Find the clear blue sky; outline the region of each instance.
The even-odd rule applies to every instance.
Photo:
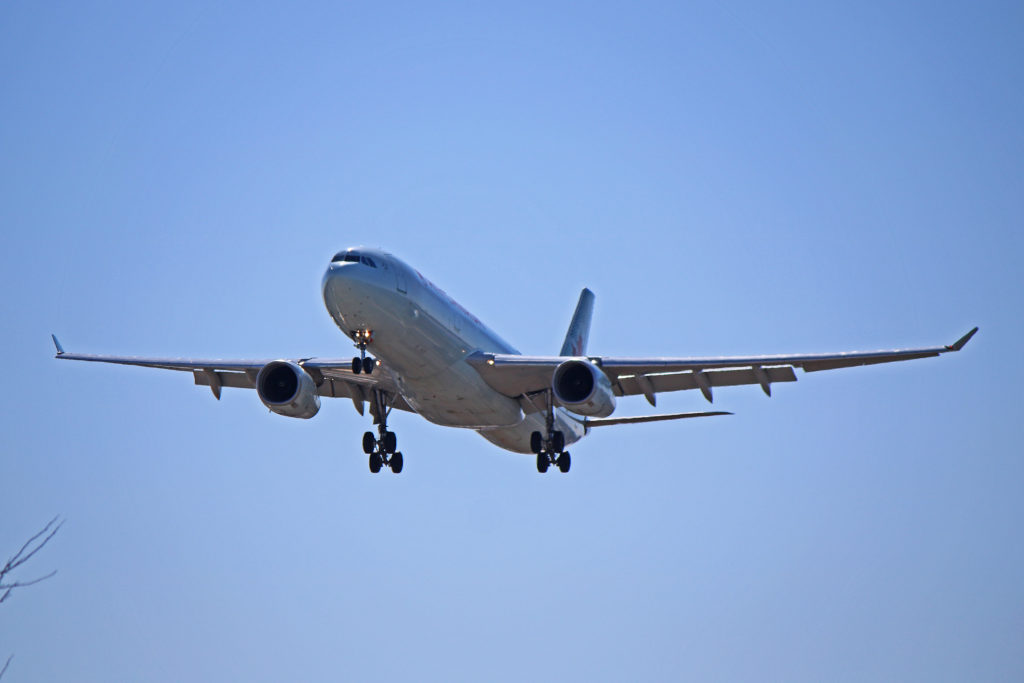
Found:
[[[1020,355],[1024,241],[1024,10],[1019,2],[777,3],[426,3],[29,3],[0,5],[0,218],[4,378],[0,472],[0,554],[7,554],[56,513],[68,522],[30,569],[60,573],[0,606],[0,657],[13,652],[10,681],[415,680],[1019,681],[1024,678],[1024,466]],[[368,422],[339,400],[308,422],[269,415],[252,392],[228,389],[219,403],[186,374],[55,362],[49,332],[74,351],[204,356],[347,356],[351,349],[324,312],[318,282],[333,252],[360,243],[383,246],[409,261],[523,352],[556,352],[582,285],[597,293],[593,353],[686,355],[831,351],[949,343],[975,324],[982,330],[962,354],[917,362],[804,376],[767,399],[754,387],[717,391],[715,406],[737,413],[730,418],[605,429],[576,446],[572,474],[538,476],[531,458],[504,453],[472,433],[438,428],[408,414],[393,419],[407,462],[402,476],[370,475],[358,441]],[[659,411],[703,409],[699,392],[664,396]],[[629,399],[621,414],[648,412],[644,400]]]

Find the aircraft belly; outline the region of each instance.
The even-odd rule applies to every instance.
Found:
[[[424,418],[439,425],[471,428],[504,427],[515,425],[522,421],[522,412],[518,402],[498,393],[486,384],[473,368],[461,361],[428,378],[411,379],[402,377],[398,380],[404,399]]]
[[[492,443],[506,450],[519,453],[532,453],[530,446],[530,437],[533,431],[539,431],[543,433],[545,428],[545,422],[543,413],[534,413],[526,416],[517,426],[489,429],[479,429],[478,433]],[[585,428],[579,422],[568,417],[561,409],[557,409],[555,416],[555,429],[563,432],[566,446],[579,441],[586,433]]]

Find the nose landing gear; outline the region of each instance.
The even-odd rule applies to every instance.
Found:
[[[371,374],[377,362],[373,358],[366,355],[366,350],[367,346],[373,339],[373,334],[372,330],[358,330],[353,333],[356,347],[360,350],[360,356],[353,357],[351,369],[353,374],[361,374],[359,373]]]

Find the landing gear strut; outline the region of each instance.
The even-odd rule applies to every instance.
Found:
[[[353,357],[351,368],[353,374],[361,374],[359,373],[371,374],[375,366],[376,362],[373,358],[366,355],[366,350],[367,346],[373,339],[373,335],[372,330],[356,330],[353,335],[356,347],[360,350],[360,356]]]
[[[547,408],[545,418],[545,433],[537,431],[532,432],[530,442],[532,451],[537,454],[537,467],[539,473],[546,473],[552,463],[563,473],[567,473],[571,465],[571,458],[570,453],[564,450],[565,445],[564,432],[554,429],[554,418],[551,391],[547,395]]]
[[[391,409],[387,404],[385,392],[373,390],[373,399],[370,410],[377,428],[377,435],[369,431],[365,432],[362,438],[362,445],[364,452],[369,455],[369,468],[372,473],[377,473],[384,467],[389,467],[394,474],[402,472],[404,461],[402,453],[397,451],[397,438],[394,432],[388,431],[387,426],[387,417]]]

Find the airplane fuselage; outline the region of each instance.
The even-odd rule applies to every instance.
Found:
[[[322,284],[325,306],[338,327],[349,337],[364,331],[373,332],[368,348],[385,363],[407,404],[424,418],[439,425],[474,429],[497,446],[516,452],[530,453],[530,433],[545,430],[543,412],[524,412],[519,400],[502,395],[489,386],[465,358],[476,351],[505,354],[519,354],[473,315],[414,269],[392,255],[373,249],[359,248],[360,260],[345,261],[335,258],[326,271]],[[578,441],[587,432],[582,424],[556,407],[555,426],[564,433],[566,445]]]

